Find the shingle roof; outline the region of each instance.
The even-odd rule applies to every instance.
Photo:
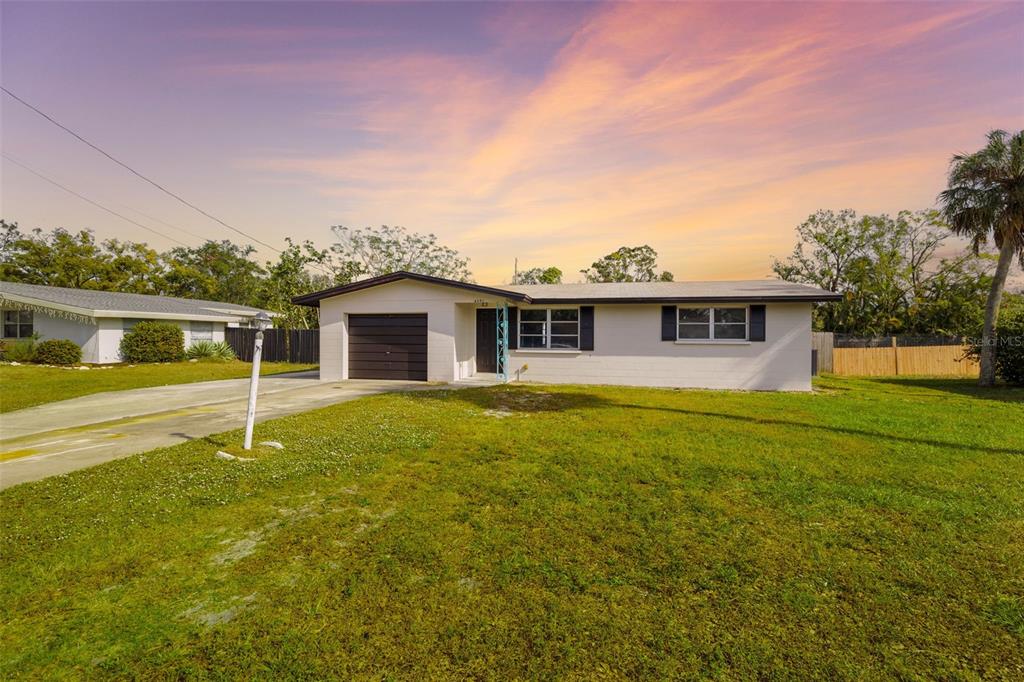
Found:
[[[815,287],[777,280],[753,280],[735,281],[592,283],[540,285],[501,285],[489,286],[460,282],[408,272],[397,272],[296,297],[292,303],[317,306],[321,300],[405,279],[459,288],[530,303],[585,302],[625,303],[632,302],[731,301],[735,302],[802,301],[817,301],[838,300],[840,295]]]
[[[179,315],[186,319],[197,317],[250,317],[261,311],[257,308],[221,302],[160,296],[36,285],[0,281],[0,300],[9,296],[19,299],[32,299],[33,303],[44,307],[48,304],[71,308],[78,312],[108,316],[112,312],[164,315]]]
[[[828,300],[839,296],[835,294],[815,287],[785,281],[765,280],[595,283],[523,285],[510,285],[504,288],[526,295],[531,301],[542,303],[563,300],[613,301],[684,300],[700,301],[731,300]]]

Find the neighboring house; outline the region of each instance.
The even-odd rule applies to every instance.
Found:
[[[8,342],[38,333],[42,339],[69,339],[82,347],[82,361],[86,363],[120,363],[119,345],[124,333],[139,322],[148,320],[169,322],[180,326],[184,333],[186,347],[196,340],[224,341],[224,326],[247,326],[260,309],[226,303],[158,296],[45,286],[0,281],[0,307],[2,311],[3,339]]]
[[[811,385],[811,303],[838,299],[839,295],[812,287],[775,280],[484,286],[400,272],[296,297],[293,303],[320,307],[320,379],[372,378],[453,381],[481,374],[536,382],[774,390],[809,390]]]

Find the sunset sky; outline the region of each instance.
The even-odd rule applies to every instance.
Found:
[[[574,281],[580,268],[621,245],[651,244],[677,279],[758,278],[769,274],[770,259],[792,250],[795,227],[816,208],[852,208],[864,214],[933,207],[953,152],[975,150],[991,128],[1020,129],[1024,123],[1024,3],[687,3],[629,4],[373,3],[3,3],[2,8],[2,85],[204,209],[276,246],[287,236],[330,244],[330,226],[396,224],[431,233],[469,257],[478,282],[508,282],[517,256],[521,267],[557,265]],[[246,240],[174,202],[5,96],[2,100],[2,151],[56,181],[185,243],[205,238]],[[26,227],[93,228],[98,237],[132,238],[164,250],[174,243],[119,220],[4,161],[2,167],[2,216]]]

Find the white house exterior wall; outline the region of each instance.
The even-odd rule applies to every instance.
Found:
[[[95,324],[78,322],[48,315],[39,311],[33,311],[33,331],[38,332],[42,340],[53,339],[69,339],[82,348],[82,362],[94,363],[98,352],[98,328]]]
[[[510,351],[511,376],[517,380],[554,383],[609,384],[668,387],[807,391],[811,386],[811,303],[766,303],[766,342],[719,344],[684,344],[661,340],[661,304],[595,304],[593,352]],[[427,313],[428,334],[428,381],[450,381],[475,374],[475,308],[485,301],[489,308],[499,302],[473,292],[407,280],[403,280],[320,300],[320,379],[334,381],[348,378],[347,315],[354,314]]]
[[[473,351],[475,347],[474,301],[478,298],[470,291],[406,280],[382,285],[320,301],[320,379],[334,381],[348,379],[348,314],[423,313],[427,314],[427,367],[428,381],[448,382],[471,375],[475,360]]]
[[[811,305],[807,303],[769,303],[766,308],[766,341],[737,344],[684,344],[661,340],[661,305],[633,304],[595,305],[594,350],[577,352],[510,351],[513,376],[519,380],[552,383],[609,384],[661,387],[805,391],[811,389]]]
[[[121,363],[120,350],[120,343],[124,333],[124,318],[97,318],[94,323],[84,323],[51,316],[37,310],[33,312],[33,330],[40,334],[41,340],[52,339],[69,339],[82,348],[82,362],[93,364]],[[187,320],[169,320],[165,321],[181,327],[184,333],[186,349],[192,342],[191,322]],[[225,322],[212,322],[213,331],[212,335],[213,341],[225,341]]]
[[[99,318],[99,360],[85,362],[116,363],[121,361],[120,352],[120,342],[124,335],[124,328],[125,318]],[[189,347],[193,341],[191,329],[192,322],[188,320],[153,320],[179,326],[183,331],[185,348]],[[214,321],[212,325],[212,341],[217,342],[225,341],[225,323]]]

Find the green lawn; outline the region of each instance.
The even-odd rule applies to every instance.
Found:
[[[430,679],[435,678],[868,678],[1024,678],[1024,391],[977,392],[967,381],[825,379],[814,395],[524,386],[382,395],[261,424],[256,439],[277,438],[288,449],[259,451],[255,462],[222,462],[213,453],[242,438],[237,431],[0,492],[3,526],[0,541],[0,678]]]
[[[213,380],[245,377],[250,375],[252,364],[240,361],[225,362],[185,362],[164,364],[124,365],[112,365],[107,368],[92,367],[87,370],[21,365],[0,364],[0,413],[7,412],[45,403],[101,392]],[[285,363],[261,363],[261,375],[306,370],[316,366]]]

